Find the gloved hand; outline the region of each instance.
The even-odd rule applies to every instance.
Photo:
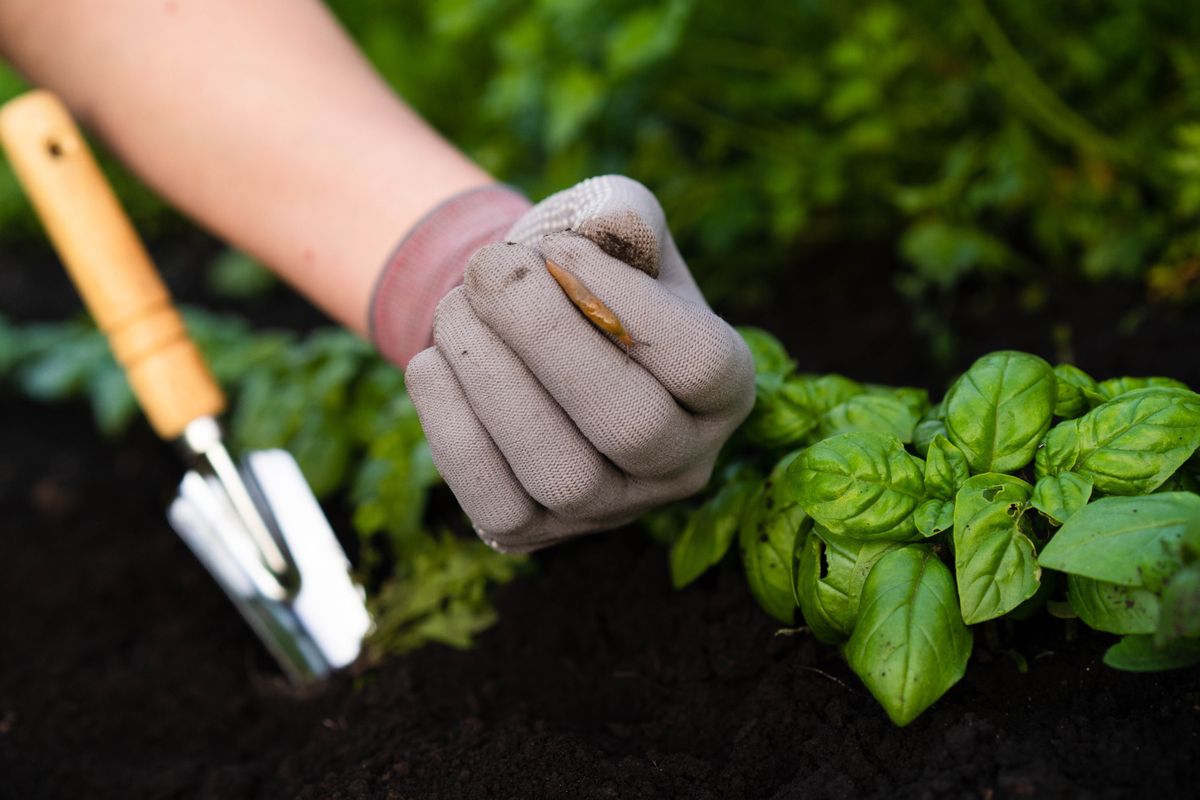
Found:
[[[504,551],[527,552],[585,532],[618,527],[657,505],[696,492],[708,481],[718,449],[751,409],[754,400],[753,363],[743,339],[709,309],[670,236],[659,204],[643,185],[621,176],[594,178],[544,200],[520,217],[502,242],[484,246],[469,259],[462,285],[448,292],[437,307],[433,325],[434,346],[419,353],[407,365],[406,386],[421,418],[435,463],[485,542]],[[546,258],[574,274],[615,313],[637,343],[629,353],[585,317],[546,270]]]

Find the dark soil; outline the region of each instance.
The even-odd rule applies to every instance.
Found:
[[[1100,664],[1103,648],[1112,640],[1049,619],[996,633],[1029,664],[1023,675],[1012,657],[979,644],[965,679],[909,728],[896,730],[834,652],[802,632],[784,635],[752,602],[735,563],[728,563],[682,593],[670,590],[664,552],[635,530],[596,536],[537,555],[538,572],[503,589],[497,599],[501,621],[468,653],[434,646],[330,683],[320,693],[298,696],[281,679],[223,596],[166,525],[162,512],[181,468],[143,426],[120,443],[100,440],[84,407],[45,408],[8,395],[0,403],[0,797],[410,798],[1193,797],[1200,778],[1200,669],[1149,676],[1117,673]],[[810,301],[805,314],[766,311],[753,320],[785,335],[789,348],[813,371],[835,369],[864,379],[935,384],[985,350],[1011,345],[1053,356],[1071,345],[1080,365],[1099,374],[1162,372],[1200,384],[1197,315],[1152,308],[1129,336],[1116,323],[1142,311],[1136,289],[1075,287],[1038,312],[1015,311],[1002,286],[974,287],[945,309],[962,335],[956,357],[940,365],[929,359],[884,272],[852,263],[798,280]],[[44,276],[45,258],[24,256],[0,270],[0,312],[20,318],[66,315],[76,305],[65,284]],[[189,273],[210,244],[190,239],[163,252],[179,294],[197,299]],[[314,319],[300,304],[280,299],[271,318],[305,326]]]

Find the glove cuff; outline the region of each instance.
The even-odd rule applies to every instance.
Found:
[[[495,184],[465,191],[442,202],[413,227],[389,257],[376,282],[371,301],[368,322],[370,340],[385,358],[403,368],[414,355],[431,345],[434,314],[439,300],[462,281],[466,265],[471,256],[484,245],[503,240],[506,233],[533,205],[522,194],[506,186]]]

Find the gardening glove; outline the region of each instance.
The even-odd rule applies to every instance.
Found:
[[[434,346],[417,354],[408,364],[406,383],[425,430],[434,462],[485,542],[503,551],[528,552],[579,534],[623,525],[656,505],[694,493],[707,483],[719,447],[749,412],[754,400],[752,359],[741,337],[709,309],[670,236],[661,207],[646,187],[625,177],[593,178],[545,200],[518,217],[502,241],[482,247],[468,260],[463,285],[450,290],[438,305],[433,325]],[[636,343],[628,351],[584,316],[546,269],[547,258],[572,273],[615,314]]]

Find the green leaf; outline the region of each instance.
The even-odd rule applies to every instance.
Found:
[[[1011,255],[1001,240],[981,229],[970,225],[957,225],[935,218],[919,222],[906,231],[901,241],[901,250],[906,260],[913,264],[919,276],[944,289],[952,287],[966,274],[981,267],[1000,267],[1011,260]]]
[[[1130,391],[1097,407],[1077,420],[1079,447],[1074,470],[1093,479],[1097,490],[1106,494],[1129,495],[1150,493],[1165,481],[1200,447],[1200,395],[1182,389],[1153,387]]]
[[[1069,364],[1061,364],[1054,367],[1057,383],[1057,397],[1054,415],[1067,419],[1078,417],[1106,399],[1099,391],[1097,382],[1081,369]]]
[[[1051,475],[1055,475],[1073,469],[1078,458],[1079,448],[1078,420],[1068,420],[1057,425],[1049,431],[1038,447],[1035,458],[1035,474],[1039,479]]]
[[[829,410],[821,417],[820,426],[821,435],[825,438],[839,434],[856,431],[871,431],[894,436],[903,442],[911,442],[917,419],[906,404],[895,396],[862,394],[851,398]]]
[[[740,325],[736,330],[747,344],[753,358],[756,374],[775,374],[781,376],[786,376],[795,370],[795,363],[789,356],[786,350],[776,337],[761,328]]]
[[[1057,525],[1062,525],[1088,502],[1092,493],[1093,483],[1091,478],[1071,472],[1065,472],[1055,475],[1048,475],[1038,480],[1029,503]]]
[[[851,634],[857,615],[862,587],[873,566],[884,555],[902,545],[891,542],[866,542],[835,534],[815,525],[800,551],[796,574],[796,597],[806,624],[817,638],[827,643],[841,643]]]
[[[1156,632],[1155,643],[1161,646],[1185,637],[1190,638],[1200,637],[1200,562],[1193,562],[1176,572],[1168,582],[1162,596],[1161,605],[1162,609]]]
[[[1134,672],[1148,672],[1169,670],[1188,667],[1200,663],[1200,639],[1181,639],[1161,647],[1155,645],[1153,636],[1147,635],[1126,636],[1119,642],[1108,649],[1103,659],[1105,664],[1116,669]]]
[[[547,113],[545,139],[550,152],[560,151],[580,136],[583,129],[603,108],[608,87],[601,75],[577,62],[555,72],[549,83],[546,107]]]
[[[911,545],[892,550],[877,561],[864,584],[858,620],[843,650],[848,663],[898,726],[907,725],[962,678],[972,649],[972,635],[959,615],[952,575],[929,546]]]
[[[924,478],[926,491],[930,496],[946,500],[952,499],[963,484],[970,476],[969,468],[965,457],[961,451],[942,434],[934,437],[927,451]]]
[[[749,498],[739,531],[739,548],[747,581],[754,597],[767,612],[788,626],[794,623],[796,603],[793,572],[797,538],[804,532],[808,518],[794,498],[789,499],[784,484],[786,470],[800,453],[796,452],[784,457],[772,471],[760,491]]]
[[[1030,524],[1023,514],[1033,488],[1018,478],[996,473],[971,477],[960,489],[955,500],[954,523],[955,569],[963,620],[968,624],[974,624],[1001,616],[1014,609],[1037,592],[1041,576],[1034,545],[1029,535]]]
[[[692,514],[687,525],[671,547],[669,559],[673,585],[678,589],[688,585],[723,558],[738,531],[747,501],[762,488],[763,479],[748,468],[739,468],[725,479],[717,493]]]
[[[798,376],[788,381],[785,390],[791,400],[806,407],[819,416],[852,398],[864,393],[865,389],[860,383],[836,374],[829,374],[817,377],[809,375]]]
[[[495,552],[477,540],[464,540],[445,534],[439,537],[423,536],[418,545],[407,548],[404,564],[406,578],[388,580],[370,603],[375,628],[367,643],[376,658],[382,653],[408,650],[429,642],[438,642],[457,648],[469,648],[474,635],[491,625],[496,620],[496,613],[488,601],[486,590],[489,583],[505,583],[511,580],[525,563],[523,559]]]
[[[1072,516],[1057,532],[1042,551],[1038,562],[1044,567],[1130,587],[1144,587],[1156,592],[1181,563],[1181,539],[1200,528],[1200,496],[1191,493],[1177,492],[1156,494],[1140,497],[1108,497],[1091,502]]]
[[[918,506],[914,514],[914,521],[918,531],[924,538],[929,538],[952,528],[954,523],[954,501],[932,498]]]
[[[1162,387],[1189,390],[1187,385],[1177,380],[1164,377],[1122,377],[1101,381],[1096,388],[1096,394],[1104,401],[1110,400],[1133,391],[1151,387]]]
[[[913,448],[918,455],[925,458],[933,440],[938,435],[945,435],[947,431],[945,420],[945,408],[944,401],[929,409],[924,413],[914,430],[913,441]]]
[[[87,391],[90,399],[97,427],[103,435],[112,436],[122,432],[138,414],[139,408],[123,370],[112,364],[110,368],[96,371],[88,381]]]
[[[986,473],[981,475],[974,476],[964,483],[955,496],[956,514],[956,523],[959,519],[965,524],[976,515],[997,505],[1003,506],[1007,512],[1015,515],[1022,512],[1034,488],[1029,483],[1017,477],[998,473]]]
[[[946,397],[947,437],[962,450],[973,472],[1006,472],[1022,468],[1032,459],[1039,443],[1049,428],[1055,407],[1057,385],[1055,375],[1049,364],[1035,356],[1013,351],[1003,351],[983,356],[953,384]]]
[[[896,388],[886,387],[868,387],[868,391],[872,391],[878,394],[889,395],[894,397],[906,405],[914,418],[919,420],[930,408],[930,403],[928,391],[922,388],[910,387],[900,387]]]
[[[1159,602],[1155,594],[1142,588],[1124,586],[1075,575],[1067,574],[1067,596],[1071,607],[1086,624],[1093,629],[1116,634],[1143,634],[1152,633],[1156,630],[1159,613]]]
[[[899,440],[893,437],[871,432],[846,433],[819,442],[801,453],[790,469],[789,476],[804,510],[830,532],[865,539],[907,540],[916,535],[912,514],[924,497],[922,467],[920,461],[908,454]]]
[[[806,435],[818,426],[819,416],[806,405],[796,400],[793,392],[787,391],[787,383],[779,375],[767,373],[755,376],[756,398],[754,407],[742,429],[747,438],[752,442],[771,449],[780,449],[800,443]]]
[[[259,299],[279,283],[274,274],[242,252],[232,249],[226,249],[209,265],[206,275],[207,289],[218,297],[246,300]]]
[[[686,0],[669,2],[635,10],[622,18],[609,30],[606,51],[607,66],[615,75],[622,76],[632,73],[666,57],[676,48],[692,4]]]

